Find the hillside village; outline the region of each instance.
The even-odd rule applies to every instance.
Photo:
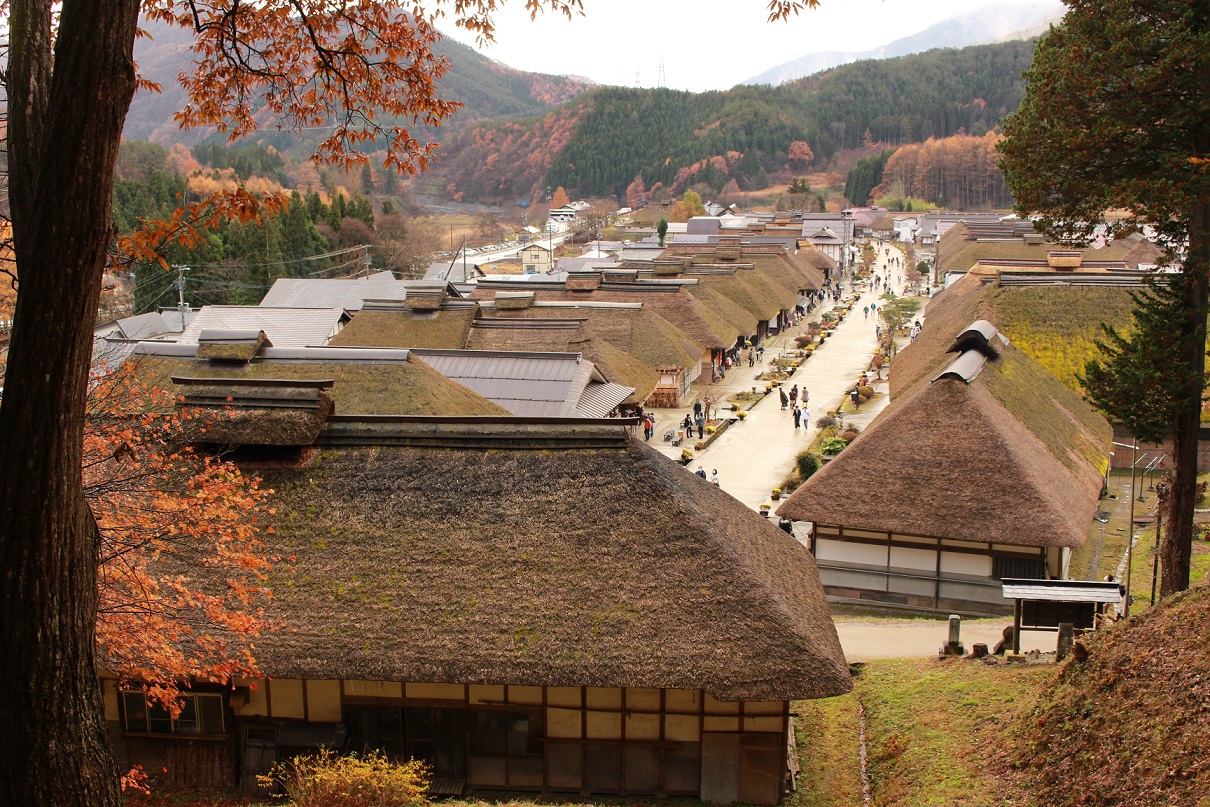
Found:
[[[61,325],[42,308],[46,362],[78,360],[82,412],[83,451],[61,455],[82,469],[81,522],[94,583],[71,612],[87,640],[80,685],[93,714],[57,707],[47,730],[79,729],[109,766],[79,792],[119,792],[117,804],[310,805],[784,804],[790,807],[944,804],[1039,806],[1090,804],[1200,805],[1204,786],[1207,571],[1205,406],[1192,431],[1165,377],[1192,373],[1180,332],[1206,252],[1195,219],[1164,221],[1137,198],[1111,198],[1096,221],[1045,205],[1069,190],[1037,189],[1021,142],[1043,90],[1054,46],[1043,38],[846,66],[785,85],[702,95],[594,87],[579,80],[519,73],[450,46],[471,67],[447,86],[467,106],[448,133],[448,163],[410,178],[340,159],[306,164],[298,154],[317,145],[279,132],[236,147],[166,128],[160,103],[135,106],[122,147],[114,140],[108,256],[72,350],[51,349]],[[36,411],[26,288],[47,294],[39,263],[22,257],[31,221],[18,183],[6,247],[15,293],[0,294],[1,401],[10,413]],[[8,576],[5,635],[44,604],[25,568]],[[155,71],[177,66],[193,30],[157,20],[161,47],[140,46]],[[43,674],[32,650],[2,667],[24,698]],[[845,79],[896,87],[899,102],[848,97]],[[1204,190],[1204,155],[1190,159],[1189,198]],[[1097,21],[1076,8],[1055,41]],[[1192,526],[1188,556],[1173,558],[1174,533]],[[31,478],[47,476],[40,448],[27,452]],[[29,559],[8,524],[4,555]],[[25,750],[14,776],[28,778],[39,750]],[[415,131],[443,138],[438,114]],[[48,526],[45,555],[64,561]]]

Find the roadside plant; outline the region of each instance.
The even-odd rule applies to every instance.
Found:
[[[360,756],[356,754],[339,755],[328,749],[322,749],[314,755],[297,756],[286,762],[276,762],[269,773],[257,776],[258,783],[269,789],[282,791],[294,807],[419,807],[428,804],[429,770],[425,764],[415,760],[400,763],[389,761],[383,753],[374,751]]]

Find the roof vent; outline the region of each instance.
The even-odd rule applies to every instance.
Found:
[[[1023,236],[1024,243],[1027,245],[1040,245],[1044,243],[1044,236],[1042,233],[1030,232]]]
[[[1082,253],[1079,251],[1049,251],[1047,257],[1048,265],[1053,269],[1061,271],[1071,271],[1080,268],[1082,261]]]
[[[299,446],[311,445],[322,431],[328,418],[334,411],[334,403],[329,391],[335,381],[331,379],[299,380],[240,378],[209,378],[171,377],[182,396],[177,405],[179,410],[188,414],[182,426],[183,435],[189,442],[219,445],[254,445]]]
[[[992,323],[986,320],[980,320],[973,323],[957,336],[947,352],[952,353],[960,353],[972,350],[977,351],[990,358],[997,358],[1008,341],[996,328]]]
[[[388,299],[363,299],[362,311],[395,312],[403,312],[409,309],[407,301],[403,299],[393,298]]]
[[[246,363],[254,359],[262,347],[273,347],[263,330],[241,329],[203,329],[199,335],[196,356],[201,359],[218,361]]]
[[[968,350],[953,361],[940,373],[931,380],[935,382],[946,377],[962,381],[967,384],[973,382],[987,364],[989,357],[977,350]]]
[[[567,289],[574,291],[591,291],[599,288],[602,281],[602,273],[599,271],[577,271],[568,273],[565,283]]]
[[[530,308],[533,304],[535,297],[534,291],[497,291],[494,298],[497,309],[521,309]]]
[[[447,294],[447,285],[443,285],[426,288],[422,287],[411,287],[407,289],[406,296],[403,302],[405,308],[412,311],[434,311],[439,309]]]

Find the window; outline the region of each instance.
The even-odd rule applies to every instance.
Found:
[[[1000,580],[1007,578],[1014,579],[1044,579],[1046,576],[1045,561],[1041,558],[993,556],[993,578]]]
[[[539,788],[543,786],[544,773],[543,756],[544,721],[542,712],[499,711],[477,710],[472,712],[473,728],[471,736],[471,783],[483,786],[506,786],[528,788]]]
[[[224,735],[227,729],[223,693],[185,693],[180,696],[181,706],[179,714],[175,717],[157,701],[148,699],[142,691],[122,692],[123,714],[123,727],[125,731],[135,733],[198,735]]]

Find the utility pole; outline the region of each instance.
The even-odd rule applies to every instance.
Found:
[[[185,325],[185,312],[187,308],[184,295],[186,282],[185,277],[185,273],[191,269],[183,265],[175,265],[174,267],[178,273],[178,278],[175,282],[178,293],[178,311],[181,317],[182,327]]]

